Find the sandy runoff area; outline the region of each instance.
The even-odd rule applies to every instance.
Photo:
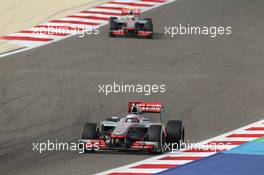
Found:
[[[63,18],[64,17],[95,6],[110,1],[108,0],[0,0],[0,5],[1,3],[0,10],[1,13],[0,18],[0,36],[2,36],[16,32],[25,29],[30,28],[38,24],[47,22],[48,20],[53,19]],[[12,44],[6,42],[0,41],[0,53],[15,49],[19,47]]]

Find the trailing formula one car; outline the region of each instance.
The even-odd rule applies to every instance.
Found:
[[[112,117],[107,119],[103,121],[98,124],[94,123],[86,123],[83,128],[81,137],[79,143],[85,144],[85,151],[112,150],[143,150],[151,152],[163,152],[165,143],[179,143],[184,141],[184,129],[183,122],[179,120],[172,120],[168,121],[166,127],[164,125],[164,108],[161,103],[157,102],[147,102],[133,101],[128,103],[128,112],[127,116],[123,118],[117,117]],[[154,113],[158,113],[160,118],[160,122],[156,123],[150,122],[152,121],[148,118],[142,116],[146,113],[153,113],[150,115],[154,115]]]
[[[122,14],[127,16],[119,17],[120,18],[114,17],[110,17],[109,21],[110,29],[109,34],[111,37],[116,36],[130,36],[134,37],[139,36],[137,37],[152,38],[153,36],[153,28],[152,19],[148,18],[136,18],[135,15],[139,15],[141,13],[140,10],[136,9],[131,9],[133,10],[127,9],[122,9]]]

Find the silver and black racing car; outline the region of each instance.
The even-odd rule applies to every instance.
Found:
[[[95,123],[87,123],[84,125],[79,143],[85,146],[85,150],[90,151],[109,150],[143,150],[151,152],[163,152],[165,143],[179,143],[184,141],[184,126],[182,121],[178,120],[171,120],[167,122],[166,127],[164,124],[164,109],[163,105],[159,102],[147,102],[133,101],[128,103],[128,114],[124,117],[111,117],[97,124]],[[158,114],[160,122],[152,122],[149,118],[142,116],[147,113],[149,113],[153,116],[155,113]]]
[[[152,38],[153,36],[153,28],[152,19],[150,18],[141,18],[135,17],[135,15],[139,15],[141,13],[139,9],[131,9],[133,10],[127,9],[122,9],[122,14],[127,16],[117,17],[110,17],[109,22],[110,29],[109,34],[111,37],[118,36],[126,36],[137,37]]]

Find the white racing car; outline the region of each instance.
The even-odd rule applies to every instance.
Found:
[[[180,141],[184,141],[184,126],[182,121],[178,120],[172,120],[168,121],[166,127],[164,124],[164,108],[160,102],[146,102],[134,101],[128,103],[128,112],[127,116],[123,118],[117,117],[112,117],[107,119],[103,121],[98,124],[94,123],[86,123],[83,128],[81,136],[79,142],[85,145],[85,151],[94,151],[110,149],[117,150],[146,150],[150,152],[164,152],[164,143],[179,143]],[[150,118],[143,117],[143,113],[158,113],[160,118],[160,122],[156,123],[151,122]]]
[[[138,9],[128,9],[124,8],[123,10],[122,8],[122,14],[127,16],[117,17],[110,17],[109,22],[110,30],[108,35],[112,37],[117,36],[128,36],[137,37],[152,38],[153,36],[153,26],[152,19],[150,18],[139,18],[134,15],[138,15],[142,12]]]

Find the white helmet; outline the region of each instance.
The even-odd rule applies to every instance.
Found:
[[[128,114],[125,120],[126,122],[131,123],[139,123],[140,120],[138,115],[132,114]]]

